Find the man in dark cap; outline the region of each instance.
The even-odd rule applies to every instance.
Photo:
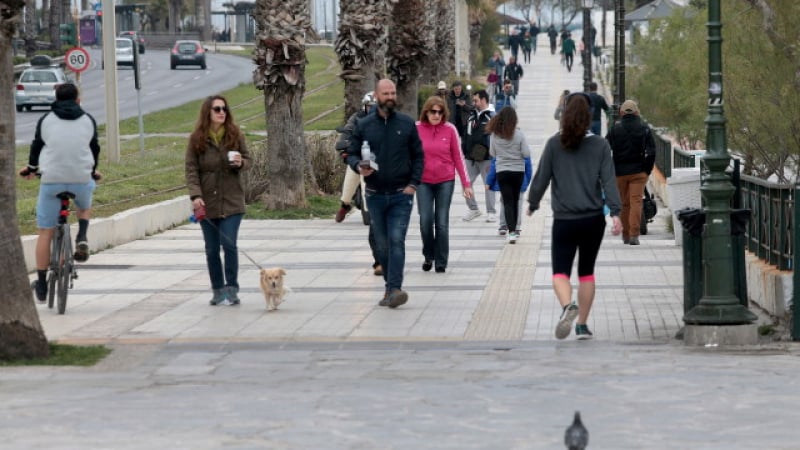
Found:
[[[646,183],[654,165],[655,157],[655,145],[651,130],[640,118],[638,105],[632,100],[626,100],[620,108],[621,119],[611,128],[606,136],[612,149],[616,178],[616,182],[622,202],[622,210],[620,216],[622,224],[622,237],[625,244],[640,245],[639,239],[644,191]]]

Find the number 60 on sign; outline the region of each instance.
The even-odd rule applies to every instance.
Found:
[[[90,60],[88,52],[84,49],[80,47],[76,47],[67,51],[65,55],[65,63],[67,67],[74,72],[79,73],[87,69],[89,65]]]

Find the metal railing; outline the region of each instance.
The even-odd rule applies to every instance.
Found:
[[[672,152],[673,150],[671,141],[663,137],[656,128],[653,128],[653,134],[656,150],[656,154],[655,165],[663,175],[667,178],[671,177],[672,167]]]
[[[673,166],[676,168],[692,168],[696,167],[696,154],[692,152],[688,152],[677,148],[673,148]]]
[[[782,270],[792,270],[794,265],[793,261],[794,219],[795,202],[797,198],[795,185],[789,184],[778,184],[747,175],[741,175],[741,207],[753,211],[745,234],[747,241],[747,249],[754,254],[761,260]]]

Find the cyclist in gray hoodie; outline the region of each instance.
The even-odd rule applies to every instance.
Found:
[[[75,203],[77,207],[78,229],[74,259],[82,263],[89,258],[89,247],[87,237],[93,192],[96,186],[95,181],[101,177],[96,171],[100,147],[98,143],[95,119],[83,110],[78,103],[78,89],[74,84],[68,83],[56,87],[56,100],[51,106],[52,112],[46,114],[38,121],[34,139],[31,145],[28,165],[19,171],[20,175],[29,179],[38,173],[42,177],[36,209],[39,232],[35,253],[38,279],[34,284],[34,290],[38,301],[45,302],[47,293],[46,277],[50,256],[50,245],[58,219],[60,201],[55,195],[66,190],[75,194]]]

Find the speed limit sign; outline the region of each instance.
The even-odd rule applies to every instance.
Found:
[[[65,55],[65,63],[67,67],[74,72],[79,73],[87,69],[89,65],[90,58],[88,52],[84,49],[80,47],[74,47],[67,51]]]

